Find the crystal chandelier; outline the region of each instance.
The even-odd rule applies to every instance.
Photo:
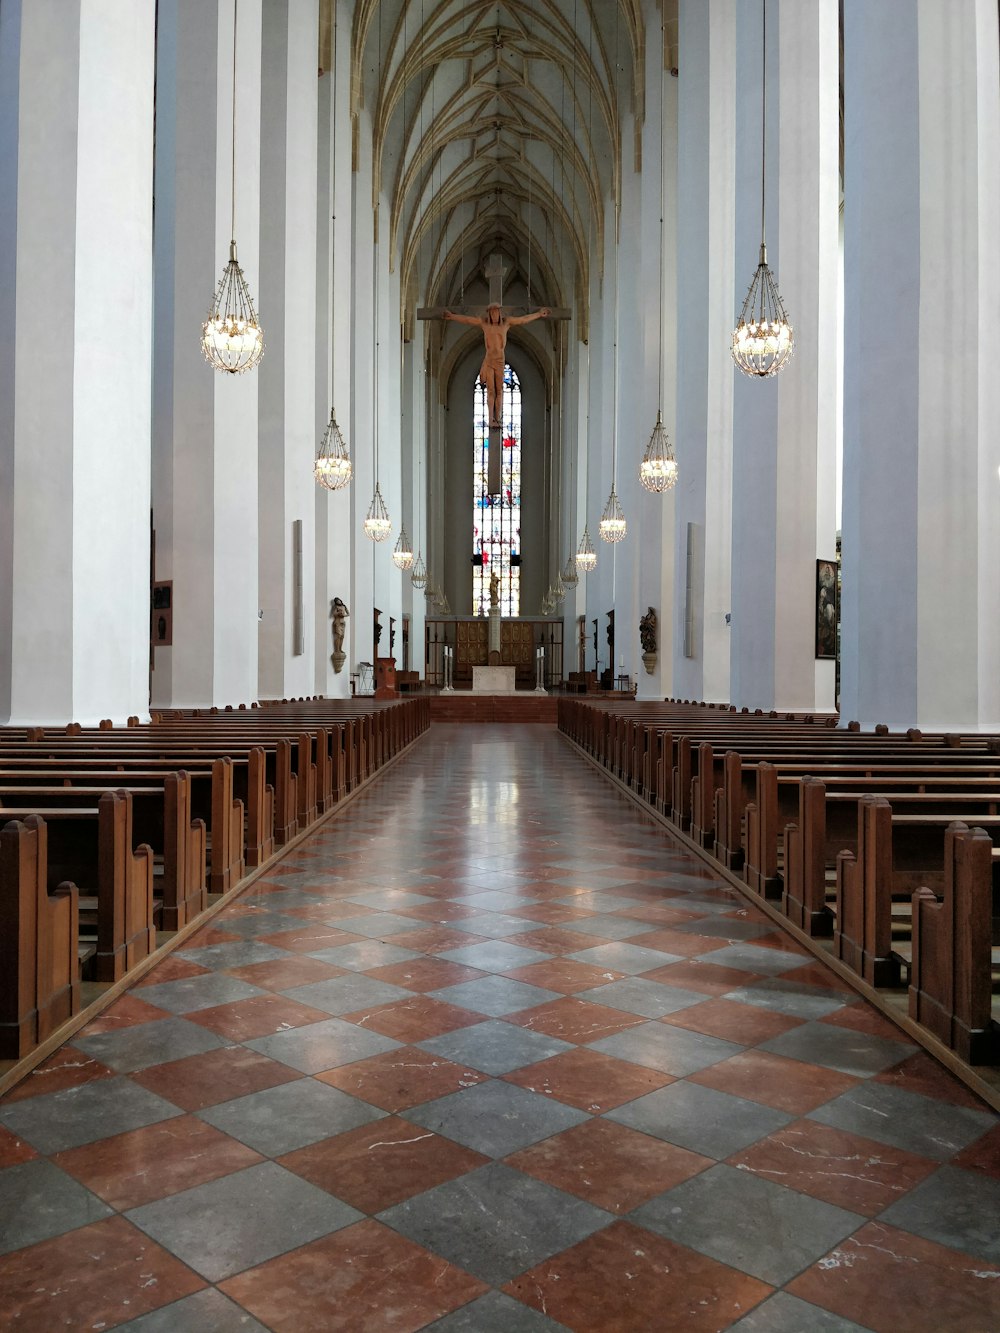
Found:
[[[375,492],[363,524],[365,534],[374,542],[381,542],[388,536],[391,530],[391,522],[387,508],[381,495],[379,484],[376,480]]]
[[[392,555],[392,560],[395,566],[402,571],[408,569],[413,565],[414,557],[411,544],[406,533],[405,525],[403,525]]]
[[[332,491],[340,489],[348,485],[352,477],[353,467],[343,436],[335,417],[335,411],[332,407],[329,422],[322,439],[314,465],[314,476],[317,483]]]
[[[584,533],[575,558],[577,567],[587,573],[591,572],[596,567],[597,557],[589,535],[589,528],[586,524]]]
[[[732,356],[739,369],[750,377],[772,377],[786,365],[794,350],[794,336],[773,276],[767,264],[765,237],[766,96],[766,0],[762,0],[762,159],[761,182],[761,237],[758,264],[749,287],[731,342]]]
[[[614,483],[612,483],[612,489],[602,515],[599,525],[599,534],[602,540],[613,544],[623,540],[627,532],[627,524],[617,496]]]
[[[575,564],[574,558],[571,554],[567,560],[566,565],[561,575],[563,585],[567,588],[573,588],[578,584],[579,580]]]
[[[649,492],[661,493],[672,488],[675,484],[677,476],[677,466],[672,447],[662,422],[661,412],[658,411],[656,423],[639,468],[639,475],[642,486]]]
[[[413,586],[419,589],[425,588],[428,578],[427,571],[420,553],[418,552],[412,567],[410,578]]]
[[[238,261],[235,237],[235,146],[236,122],[236,41],[237,0],[234,0],[231,174],[231,219],[229,260],[222,273],[207,319],[202,325],[202,349],[206,359],[213,369],[237,375],[258,366],[264,350],[263,335],[248,286]]]
[[[566,594],[566,590],[562,580],[561,573],[557,573],[556,581],[553,590],[553,599],[555,604],[560,604],[565,600]]]

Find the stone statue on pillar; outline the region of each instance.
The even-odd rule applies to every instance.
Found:
[[[331,658],[335,673],[340,674],[347,656],[343,650],[346,627],[346,621],[349,617],[349,609],[339,596],[333,599],[330,613],[332,621],[333,651]]]

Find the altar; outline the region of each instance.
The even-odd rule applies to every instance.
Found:
[[[516,668],[512,666],[485,666],[477,665],[472,667],[472,691],[476,694],[501,695],[516,693]]]

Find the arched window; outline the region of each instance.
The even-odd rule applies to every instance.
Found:
[[[489,438],[486,389],[476,380],[473,405],[474,437],[473,488],[473,615],[485,615],[489,613],[491,574],[496,573],[499,585],[499,603],[502,617],[519,616],[521,465],[521,392],[518,378],[510,366],[505,364],[504,381],[501,476],[501,489],[499,495],[490,495],[488,489],[488,460]]]

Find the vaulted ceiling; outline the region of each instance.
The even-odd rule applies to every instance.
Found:
[[[508,284],[521,279],[536,302],[586,308],[592,265],[601,263],[608,202],[618,200],[624,154],[638,155],[645,108],[646,44],[663,42],[666,68],[676,65],[677,0],[663,0],[663,20],[652,33],[645,27],[640,0],[356,0],[350,34],[334,27],[331,0],[323,0],[320,66],[332,67],[334,46],[350,41],[350,101],[356,154],[363,119],[372,124],[373,208],[381,208],[380,236],[401,279],[405,323],[417,304],[457,303],[490,252],[501,251],[509,264]]]

